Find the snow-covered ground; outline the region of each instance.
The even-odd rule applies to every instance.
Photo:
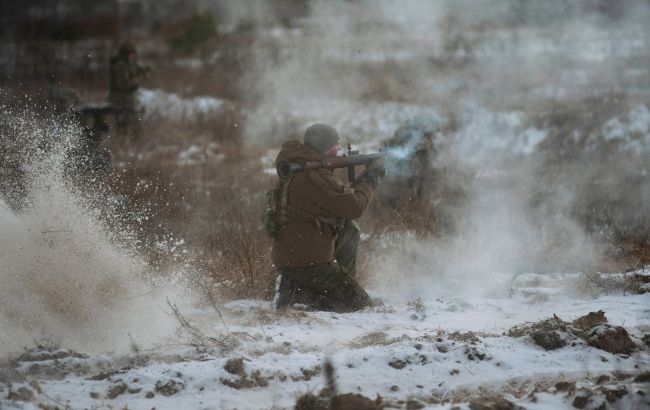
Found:
[[[582,274],[524,274],[504,283],[506,273],[486,266],[504,267],[503,258],[520,258],[519,251],[535,240],[501,234],[514,227],[480,213],[481,229],[467,233],[479,251],[461,253],[458,271],[440,273],[430,262],[440,262],[434,247],[423,247],[417,264],[417,279],[402,258],[382,270],[405,271],[392,286],[371,288],[386,304],[360,312],[344,314],[295,310],[276,312],[267,301],[238,300],[212,306],[181,294],[166,292],[179,309],[175,317],[163,298],[140,283],[143,261],[113,244],[110,237],[65,190],[43,177],[31,215],[17,215],[0,201],[0,267],[4,311],[0,317],[0,351],[14,350],[0,358],[0,408],[179,409],[293,409],[297,398],[308,393],[318,395],[326,385],[325,362],[332,361],[337,393],[357,393],[380,401],[388,408],[478,408],[474,399],[488,406],[497,397],[528,409],[611,408],[631,409],[650,408],[650,294],[630,293],[630,273],[604,275],[597,280]],[[539,128],[534,119],[534,100],[572,101],[608,93],[625,93],[631,100],[604,117],[603,125],[580,137],[578,124],[571,130],[582,150],[607,149],[630,161],[648,153],[650,146],[648,31],[642,15],[622,27],[593,24],[491,30],[488,9],[457,27],[430,23],[447,17],[436,9],[406,8],[398,1],[380,17],[364,8],[347,16],[321,2],[312,22],[303,28],[260,30],[253,52],[256,106],[245,108],[247,141],[265,147],[316,121],[330,123],[340,131],[343,142],[351,142],[364,153],[375,150],[402,125],[423,117],[450,131],[435,132],[435,144],[450,146],[446,160],[485,175],[496,160],[532,158],[553,135],[553,128]],[[549,351],[539,346],[530,335],[515,337],[509,329],[556,316],[567,322],[602,309],[611,325],[624,327],[637,347],[632,353],[609,353],[569,334],[565,346]],[[145,121],[207,122],[233,104],[210,95],[187,97],[160,89],[142,89],[139,94]],[[191,144],[178,151],[176,165],[187,168],[223,158],[216,143]],[[20,355],[15,344],[46,334],[63,344],[38,339]],[[520,205],[506,207],[507,196],[497,202],[507,216]],[[261,159],[271,174],[275,150]],[[87,337],[98,335],[91,352],[83,350]],[[408,299],[402,288],[416,289],[421,298]],[[116,342],[132,338],[129,355]],[[178,65],[195,66],[197,61],[181,60]]]
[[[374,400],[379,396],[387,408],[450,408],[452,403],[465,410],[474,399],[498,396],[527,409],[571,409],[576,398],[588,397],[586,408],[596,408],[607,400],[609,408],[639,409],[650,405],[648,374],[650,363],[647,335],[650,330],[650,293],[638,295],[612,290],[594,298],[566,296],[566,284],[575,283],[575,276],[526,274],[517,278],[503,296],[449,297],[392,303],[356,313],[342,314],[296,310],[277,312],[266,301],[240,300],[218,307],[181,306],[178,313],[190,321],[165,342],[152,348],[136,348],[127,356],[111,353],[86,355],[44,346],[30,350],[18,358],[4,363],[0,371],[0,408],[34,409],[46,405],[62,408],[197,409],[292,409],[298,397],[307,393],[318,394],[326,385],[323,369],[328,358],[334,366],[337,393],[359,393]],[[576,339],[564,347],[548,351],[535,344],[530,336],[512,337],[506,335],[511,327],[556,316],[567,322],[602,309],[610,324],[624,326],[639,349],[631,354],[612,354]],[[621,274],[611,282],[623,283]],[[20,397],[30,401],[8,400]]]
[[[224,101],[210,96],[184,97],[174,93],[170,93],[159,89],[141,89],[138,93],[139,104],[143,110],[145,119],[155,120],[162,118],[176,122],[185,121],[198,121],[202,119],[208,118],[218,112],[224,106]]]

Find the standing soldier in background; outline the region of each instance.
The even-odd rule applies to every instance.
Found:
[[[416,117],[398,128],[392,138],[385,142],[386,149],[393,154],[387,164],[390,171],[391,176],[387,178],[379,196],[380,202],[385,203],[393,207],[400,201],[405,199],[409,201],[417,200],[426,201],[430,198],[436,186],[437,170],[433,167],[438,154],[433,140],[439,128],[438,122],[432,120]]]
[[[274,238],[272,254],[274,265],[279,271],[277,281],[275,304],[277,308],[289,306],[295,303],[306,305],[312,309],[342,312],[358,310],[372,305],[371,299],[355,279],[356,267],[356,252],[359,239],[359,228],[351,221],[360,217],[366,209],[385,170],[381,164],[370,164],[366,172],[355,181],[353,187],[346,187],[333,173],[331,169],[321,168],[297,172],[281,180],[269,199],[275,203],[276,211],[271,213],[275,219],[264,223],[277,224],[274,229],[266,229]],[[338,134],[333,127],[323,124],[315,124],[306,129],[304,143],[294,140],[285,142],[276,159],[276,166],[282,161],[301,163],[337,156],[340,147]]]
[[[137,64],[137,55],[135,47],[129,43],[123,43],[118,50],[118,54],[110,60],[109,85],[109,105],[116,111],[117,127],[117,132],[119,136],[127,136],[131,138],[136,138],[140,136],[142,129],[139,116],[141,113],[137,109],[136,93],[142,80],[146,77],[149,72],[149,68]]]

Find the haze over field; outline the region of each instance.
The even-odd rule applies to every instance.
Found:
[[[115,2],[118,13],[104,22],[116,32],[76,37],[61,28],[88,27],[73,11],[89,19],[95,14],[71,0],[57,21],[39,20],[20,32],[10,20],[49,16],[46,2],[4,10],[0,49],[0,390],[0,408],[35,408],[40,405],[122,408],[291,408],[307,391],[317,395],[326,383],[326,357],[334,364],[339,393],[355,392],[398,408],[468,408],[470,401],[502,398],[526,408],[571,408],[582,396],[590,409],[606,402],[618,409],[644,405],[648,367],[650,228],[650,3],[644,0],[450,1],[166,1]],[[396,158],[410,158],[424,136],[432,135],[431,175],[423,195],[413,193],[411,168],[393,165],[363,219],[359,270],[362,284],[385,304],[353,314],[271,309],[275,273],[260,218],[266,204],[265,192],[276,182],[273,161],[283,140],[300,137],[308,125],[319,122],[334,125],[343,141],[367,154],[383,148]],[[106,174],[79,171],[93,156],[86,150],[87,127],[54,107],[52,90],[73,89],[82,98],[76,108],[105,106],[108,57],[124,39],[130,39],[153,70],[138,92],[144,133],[137,139],[119,138],[112,120],[99,145],[110,153]],[[572,320],[600,309],[608,321],[583,329]],[[616,333],[623,348],[608,348],[599,337]],[[396,134],[407,136],[403,145],[384,147]],[[539,341],[541,332],[558,343],[551,348]],[[51,39],[36,30],[52,23]]]

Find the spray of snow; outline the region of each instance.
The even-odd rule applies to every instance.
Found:
[[[173,332],[174,326],[162,308],[165,294],[172,295],[170,291],[156,288],[145,280],[146,262],[133,249],[134,236],[104,209],[94,208],[87,192],[82,195],[68,180],[65,173],[66,154],[75,144],[79,135],[79,129],[62,121],[50,122],[34,118],[28,112],[4,106],[0,117],[2,138],[12,139],[20,149],[12,155],[21,155],[25,181],[24,197],[20,205],[11,207],[0,197],[0,332],[0,355],[33,345],[34,340],[49,339],[71,348],[86,351],[111,350],[122,351],[130,346],[131,338],[138,343],[147,344]]]

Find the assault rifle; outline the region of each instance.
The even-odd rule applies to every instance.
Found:
[[[309,161],[297,163],[293,163],[285,160],[279,162],[277,168],[277,173],[281,179],[285,179],[295,173],[308,170],[323,168],[329,169],[348,168],[348,178],[350,183],[354,183],[356,179],[355,174],[355,166],[360,165],[367,165],[376,161],[382,160],[387,156],[387,152],[381,152],[370,154],[359,154],[358,151],[353,151],[350,144],[348,144],[348,154],[343,156],[331,157],[325,158],[319,161]]]

